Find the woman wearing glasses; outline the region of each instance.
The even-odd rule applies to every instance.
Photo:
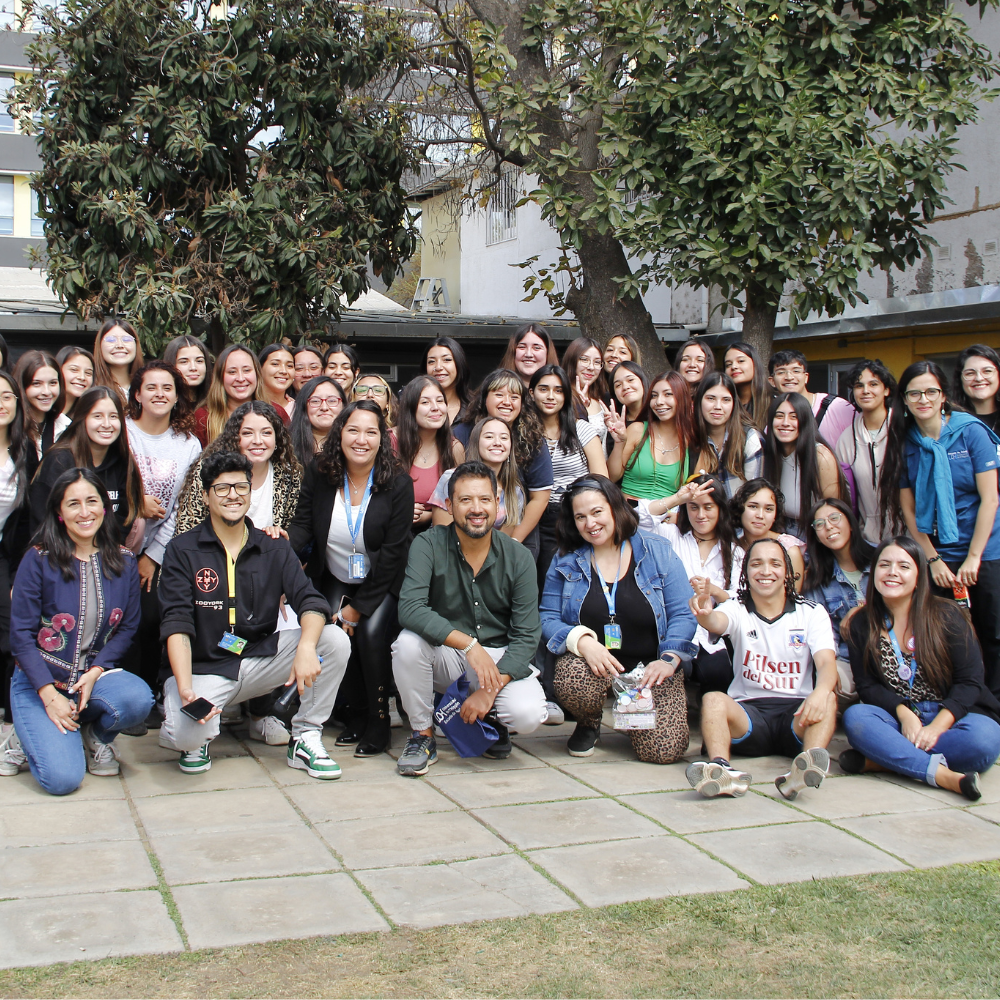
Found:
[[[829,614],[838,646],[837,663],[839,678],[838,702],[841,708],[857,700],[846,641],[840,634],[840,624],[851,610],[865,602],[873,548],[865,539],[850,507],[839,499],[826,499],[815,505],[809,512],[806,519],[808,565],[803,588],[803,597],[825,607]]]
[[[605,424],[603,402],[609,395],[608,381],[603,373],[604,363],[600,346],[592,338],[578,337],[570,343],[563,355],[562,364],[573,390],[573,407],[577,418],[588,421],[597,433],[603,448],[607,437],[607,428]]]
[[[909,365],[898,382],[905,409],[905,420],[893,422],[886,462],[892,464],[900,490],[900,502],[907,527],[926,555],[934,584],[947,595],[962,587],[968,590],[972,620],[982,646],[987,686],[996,694],[1000,694],[1000,521],[998,517],[998,437],[981,421],[953,405],[946,397],[944,372],[935,362],[922,361]]]
[[[978,343],[968,348],[960,354],[956,368],[954,382],[955,398],[987,425],[995,433],[1000,433],[998,426],[1000,419],[1000,355],[992,348]]]
[[[379,375],[364,375],[359,378],[352,389],[352,401],[368,400],[376,404],[381,410],[389,428],[395,427],[398,409],[396,398],[386,380]]]
[[[144,361],[137,334],[133,326],[125,320],[108,320],[102,326],[96,337],[94,349],[94,385],[103,385],[116,390],[121,397],[123,406],[127,405],[132,378],[143,365]]]
[[[296,392],[309,380],[322,374],[324,370],[324,353],[320,348],[309,345],[304,345],[291,351],[294,357],[294,388]]]
[[[296,399],[296,408],[292,418],[290,433],[295,453],[304,469],[322,449],[335,419],[346,404],[346,396],[340,383],[330,376],[324,375],[310,380],[303,386]]]

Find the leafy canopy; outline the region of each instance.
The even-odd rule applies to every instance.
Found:
[[[24,125],[34,122],[43,166],[34,181],[45,222],[48,276],[53,289],[84,319],[118,311],[136,322],[149,349],[168,337],[211,329],[213,337],[258,345],[301,333],[338,316],[341,294],[353,302],[368,286],[368,266],[389,283],[415,247],[415,238],[399,179],[409,162],[403,118],[392,106],[371,98],[406,59],[408,43],[396,20],[383,12],[329,0],[250,0],[232,5],[229,18],[216,17],[209,6],[176,0],[65,0],[58,12],[44,12],[47,28],[28,49],[38,75],[18,87]]]

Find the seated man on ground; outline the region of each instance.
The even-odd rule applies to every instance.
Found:
[[[829,768],[828,746],[836,725],[837,648],[826,608],[803,599],[794,590],[792,568],[784,548],[775,540],[761,538],[750,545],[744,561],[737,599],[729,599],[713,610],[711,597],[703,591],[690,600],[697,620],[709,633],[729,636],[733,645],[734,679],[727,692],[705,692],[702,705],[702,733],[708,760],[691,763],[686,772],[689,783],[704,797],[744,795],[752,781],[751,775],[731,766],[729,758],[731,750],[743,756],[787,755],[794,758],[791,770],[774,781],[784,798],[793,800],[804,787],[818,787]]]
[[[402,776],[422,775],[437,758],[433,729],[434,692],[442,693],[464,673],[471,689],[460,714],[469,723],[484,719],[498,730],[501,738],[486,751],[487,755],[501,760],[511,753],[508,728],[525,735],[546,721],[545,696],[530,661],[536,652],[541,632],[535,567],[530,554],[520,543],[493,528],[497,517],[497,480],[491,469],[481,462],[466,462],[456,469],[448,484],[447,509],[454,523],[430,528],[413,541],[399,601],[400,634],[393,645],[393,674],[413,732],[396,767]]]
[[[225,706],[270,693],[281,684],[296,684],[301,703],[292,720],[292,738],[287,748],[287,766],[305,770],[312,778],[339,778],[341,768],[330,758],[322,742],[322,727],[332,710],[350,653],[350,641],[340,628],[329,623],[330,607],[309,581],[288,541],[257,529],[246,517],[251,501],[251,462],[243,455],[221,451],[204,460],[200,475],[209,516],[198,527],[174,537],[166,548],[158,592],[162,609],[161,638],[166,644],[172,675],[164,684],[165,720],[160,731],[160,745],[182,752],[178,765],[184,773],[199,773],[210,769],[209,743],[220,734],[220,716]],[[301,628],[276,631],[281,595],[297,614]],[[204,698],[210,705],[202,718],[193,719],[181,709]]]

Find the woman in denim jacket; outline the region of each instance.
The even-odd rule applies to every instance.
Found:
[[[603,706],[614,676],[645,664],[644,684],[652,689],[656,720],[655,730],[629,730],[634,750],[641,761],[657,763],[673,763],[686,751],[689,738],[681,656],[688,660],[697,650],[692,640],[697,626],[687,602],[692,593],[684,567],[664,538],[638,530],[638,518],[614,483],[600,475],[589,475],[576,480],[564,493],[556,526],[560,552],[548,569],[540,609],[543,637],[549,651],[558,656],[555,666],[555,690],[560,703],[574,714],[578,724],[567,745],[571,756],[590,756],[598,740]]]
[[[59,476],[48,497],[45,517],[33,546],[21,561],[12,593],[11,648],[17,664],[10,689],[22,759],[41,786],[51,794],[64,795],[77,789],[86,771],[103,776],[117,775],[119,768],[113,741],[119,732],[144,720],[152,705],[151,689],[139,677],[116,668],[139,627],[139,583],[135,557],[119,544],[119,531],[106,490],[92,469],[74,468]]]
[[[839,678],[838,703],[841,711],[858,700],[850,663],[847,643],[840,633],[841,623],[853,608],[864,604],[874,547],[865,539],[859,523],[849,505],[838,499],[827,499],[813,505],[805,520],[808,564],[803,587],[803,597],[824,606],[829,614],[838,644],[837,663]]]

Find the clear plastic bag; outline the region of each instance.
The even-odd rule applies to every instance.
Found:
[[[652,689],[643,685],[644,665],[640,663],[630,672],[615,676],[612,681],[612,687],[614,699],[613,709],[614,729],[619,730],[653,730],[657,724]]]

